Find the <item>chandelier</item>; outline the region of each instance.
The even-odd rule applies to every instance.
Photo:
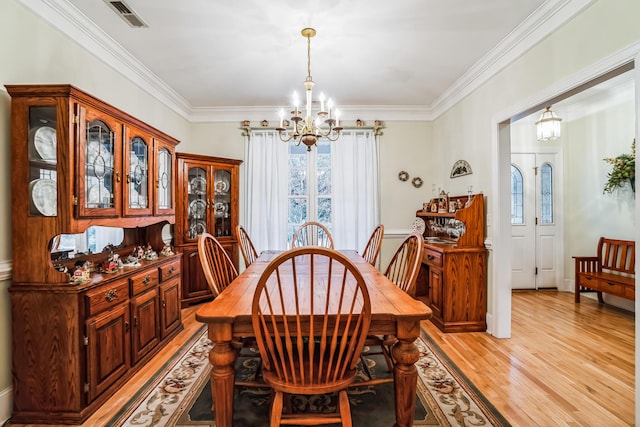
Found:
[[[307,77],[304,83],[306,94],[306,110],[303,118],[301,113],[297,93],[294,93],[293,100],[293,109],[291,112],[291,127],[285,122],[283,109],[280,110],[280,124],[276,129],[279,133],[280,139],[285,142],[293,141],[297,147],[301,142],[307,146],[307,151],[311,151],[311,147],[317,144],[318,139],[324,137],[331,141],[336,141],[340,135],[340,131],[344,128],[340,127],[339,111],[334,109],[332,99],[329,99],[325,106],[325,96],[321,93],[319,97],[320,107],[314,119],[312,112],[312,91],[315,84],[311,76],[310,53],[310,39],[316,35],[316,30],[312,28],[306,28],[301,31],[302,36],[307,38]]]
[[[560,122],[562,119],[557,116],[552,110],[551,112],[551,106],[548,106],[539,119],[535,124],[537,129],[537,140],[542,141],[554,140],[560,137]]]

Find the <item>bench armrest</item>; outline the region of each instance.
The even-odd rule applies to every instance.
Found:
[[[580,272],[594,272],[598,271],[599,263],[599,258],[591,256],[573,256],[575,263],[576,274]]]

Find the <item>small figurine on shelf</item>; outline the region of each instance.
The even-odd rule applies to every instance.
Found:
[[[76,284],[81,284],[90,281],[91,267],[91,263],[79,261],[75,264],[75,268],[71,277],[70,282]]]
[[[158,259],[158,255],[157,253],[152,247],[150,243],[148,243],[144,254],[144,259],[149,260],[154,260]]]
[[[102,264],[102,269],[101,267],[102,272],[107,273],[112,273],[116,272],[119,268],[118,262],[117,261],[119,257],[115,254],[111,253],[109,257]]]
[[[166,243],[161,251],[160,255],[166,257],[175,255],[174,254],[174,252],[170,244],[171,243]]]
[[[440,194],[438,205],[438,213],[447,213],[448,211],[449,206],[448,199],[448,195],[443,189]]]
[[[136,249],[136,253],[135,255],[138,260],[143,259],[145,254],[145,250],[143,246],[138,246]]]

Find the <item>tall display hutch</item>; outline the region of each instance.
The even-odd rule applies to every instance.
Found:
[[[235,234],[235,228],[238,224],[239,212],[239,166],[243,161],[239,160],[184,153],[177,153],[177,163],[178,183],[175,234],[176,247],[183,255],[183,276],[182,302],[184,306],[212,298],[212,294],[202,270],[198,255],[197,242],[200,235],[206,231],[216,237],[227,251],[236,268],[239,260],[238,243]]]
[[[175,221],[175,149],[177,140],[129,115],[70,85],[6,85],[11,98],[12,280],[10,291],[12,322],[13,423],[80,424],[183,328],[180,309],[181,291],[180,255],[167,254],[154,259],[142,260],[134,267],[104,270],[103,262],[118,254],[122,260],[142,245],[160,253],[164,245],[162,228]],[[91,225],[123,228],[123,243],[109,246],[107,253],[78,253],[72,260],[54,255],[57,236],[84,233]],[[93,265],[82,279],[75,281],[65,269],[72,273],[78,264]]]
[[[421,268],[416,285],[416,297],[424,301],[433,311],[431,321],[444,332],[486,332],[487,283],[487,250],[484,245],[485,227],[484,202],[483,193],[467,196],[451,196],[444,205],[444,209],[433,212],[426,210],[418,210],[415,215],[426,223],[424,234],[425,240]]]

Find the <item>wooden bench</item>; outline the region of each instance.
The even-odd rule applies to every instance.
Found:
[[[581,292],[597,292],[599,302],[603,302],[602,293],[606,293],[635,301],[635,241],[612,239],[601,237],[598,244],[596,257],[586,257],[574,256],[575,262],[575,302],[579,304]]]

